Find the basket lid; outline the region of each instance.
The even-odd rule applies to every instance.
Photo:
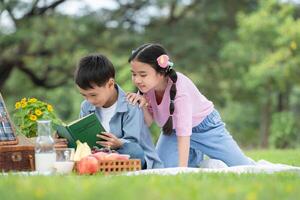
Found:
[[[4,145],[8,145],[17,144],[18,142],[18,138],[17,140],[15,129],[12,122],[11,122],[9,114],[5,105],[4,100],[2,97],[1,92],[0,94],[0,146]]]

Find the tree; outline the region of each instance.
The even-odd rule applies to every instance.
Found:
[[[16,1],[8,1],[0,0],[1,12],[6,11],[9,15],[11,19],[14,24],[15,32],[11,34],[7,34],[1,33],[0,44],[0,48],[4,50],[1,51],[0,58],[1,56],[0,64],[1,68],[0,69],[0,88],[2,88],[5,82],[9,77],[12,71],[16,68],[20,70],[24,73],[28,75],[32,81],[38,85],[43,86],[49,88],[56,87],[65,83],[67,79],[63,78],[60,80],[53,81],[49,81],[49,74],[54,73],[55,71],[62,72],[56,69],[56,67],[50,64],[46,64],[44,72],[40,72],[40,75],[38,76],[33,69],[27,66],[26,59],[29,59],[34,56],[49,57],[54,54],[48,49],[34,48],[28,36],[33,36],[31,33],[31,28],[39,28],[38,23],[36,19],[38,17],[42,18],[47,15],[55,9],[55,8],[66,0],[61,0],[53,1],[47,5],[39,6],[39,0],[34,1],[30,4]],[[15,13],[22,13],[22,17],[17,18]],[[48,31],[44,30],[44,34]],[[31,21],[33,24],[31,27]]]
[[[235,84],[231,85],[231,90],[235,100],[247,102],[252,101],[260,105],[260,116],[261,147],[267,147],[269,142],[270,128],[272,123],[272,115],[279,112],[292,111],[290,105],[290,98],[294,87],[299,86],[300,81],[298,77],[300,76],[299,64],[300,64],[298,43],[300,43],[300,20],[294,17],[295,11],[295,5],[286,3],[280,3],[274,0],[269,0],[260,3],[259,10],[250,14],[240,14],[238,17],[237,39],[228,43],[223,50],[223,54],[230,81],[236,77],[241,77],[234,80]],[[295,130],[292,126],[289,130]]]

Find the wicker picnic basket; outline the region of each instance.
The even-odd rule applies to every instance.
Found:
[[[29,139],[22,135],[18,135],[18,144],[12,145],[1,145],[0,148],[0,171],[33,171],[35,170],[35,166],[34,145]]]
[[[141,161],[138,159],[130,159],[126,160],[106,160],[98,161],[99,168],[98,173],[101,173],[105,175],[115,174],[123,172],[134,171],[142,170],[141,169]],[[74,170],[77,171],[78,170],[76,165],[78,165],[78,161],[77,163],[76,161]]]
[[[111,160],[103,161],[99,162],[99,167],[100,167],[99,171],[105,174],[112,174],[122,172],[132,171],[136,171],[141,170],[141,161],[138,159],[130,159],[128,160]]]
[[[0,92],[0,146],[4,145],[8,145],[17,144],[18,142],[18,138],[17,138],[15,133],[16,133],[15,129],[12,123],[11,122],[10,117],[5,104],[2,96]]]
[[[3,99],[0,92],[0,171],[31,171],[35,170],[34,149],[34,143],[29,139],[22,135],[17,135],[13,124],[11,120]]]

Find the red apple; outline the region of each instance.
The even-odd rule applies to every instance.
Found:
[[[91,155],[91,156],[95,157],[99,162],[102,161],[107,160],[105,158],[108,154],[109,153],[102,152],[98,152]]]
[[[83,158],[78,162],[77,163],[76,167],[79,174],[93,174],[98,172],[99,170],[99,166],[98,161],[95,157],[91,156],[87,156]]]

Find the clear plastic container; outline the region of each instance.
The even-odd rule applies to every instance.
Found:
[[[54,164],[56,160],[56,154],[54,146],[55,144],[54,140],[51,134],[51,120],[40,120],[36,122],[38,126],[37,134],[38,134],[35,145],[35,164],[36,170],[40,173],[52,173],[54,169]]]

